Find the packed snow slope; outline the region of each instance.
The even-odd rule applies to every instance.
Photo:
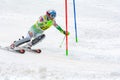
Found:
[[[41,54],[36,54],[27,52],[24,54],[19,54],[6,51],[2,50],[0,50],[0,80],[119,80],[120,78],[120,25],[119,20],[120,22],[120,1],[118,0],[76,0],[77,27],[78,31],[78,38],[79,42],[77,44],[75,41],[74,19],[73,14],[73,5],[72,0],[68,0],[68,23],[70,35],[69,38],[69,55],[65,57],[65,40],[61,48],[59,47],[64,37],[64,35],[59,32],[56,28],[52,27],[49,30],[45,31],[46,37],[44,40],[32,48],[39,48],[43,49]],[[34,24],[37,19],[38,19],[40,15],[44,15],[47,9],[55,9],[57,13],[56,21],[64,30],[65,28],[65,13],[64,4],[65,4],[63,0],[0,0],[0,45],[3,46],[9,46],[14,40],[18,40],[22,35],[26,36],[26,34],[32,24]]]

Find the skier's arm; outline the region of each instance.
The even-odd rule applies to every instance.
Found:
[[[71,33],[64,31],[59,25],[55,27],[59,30],[59,31],[65,35],[67,34],[68,35]]]
[[[65,35],[67,34],[67,35],[71,34],[69,32],[65,33],[67,32],[61,28],[58,24],[57,25],[55,21],[54,20],[54,25],[59,31]]]

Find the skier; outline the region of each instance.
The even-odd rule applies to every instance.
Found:
[[[28,43],[23,47],[31,49],[32,45],[33,46],[45,38],[45,34],[42,33],[45,31],[52,26],[52,25],[62,33],[65,35],[69,35],[69,32],[64,31],[56,22],[55,19],[56,15],[56,11],[54,10],[49,10],[45,12],[47,13],[43,16],[40,16],[38,20],[37,20],[35,24],[33,24],[28,32],[26,37],[24,38],[25,37],[21,37],[23,38],[17,41],[13,41],[15,42],[11,44],[10,47],[11,49],[15,49],[14,48],[19,46],[25,43]]]

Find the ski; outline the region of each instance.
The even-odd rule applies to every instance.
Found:
[[[41,49],[32,49],[20,47],[16,47],[15,49],[11,49],[10,47],[4,47],[0,46],[0,49],[5,50],[11,52],[19,53],[23,54],[27,51],[28,52],[37,53],[41,53]]]
[[[24,50],[29,52],[36,53],[41,53],[41,49],[29,49],[23,48]]]
[[[41,53],[41,49],[31,49],[31,51],[37,53]]]
[[[25,50],[24,49],[20,49],[18,50],[14,50],[17,52],[23,54],[25,53]]]
[[[11,47],[4,47],[0,46],[0,49],[12,52],[24,54],[25,52],[25,50],[20,48],[14,49],[9,48]]]

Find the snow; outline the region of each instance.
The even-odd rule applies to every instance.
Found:
[[[48,30],[45,32],[46,36],[46,38],[41,42],[37,45],[33,47],[35,48],[39,48],[43,49],[41,54],[36,54],[27,52],[24,54],[19,54],[6,51],[2,50],[0,50],[0,80],[119,80],[120,78],[120,36],[119,34],[120,30],[119,25],[120,27],[119,19],[120,21],[120,13],[119,9],[120,5],[120,1],[118,0],[76,0],[77,23],[78,34],[78,38],[79,42],[77,44],[75,41],[74,23],[73,12],[73,2],[68,0],[69,12],[68,19],[70,35],[69,38],[69,54],[67,57],[65,54],[65,40],[62,46],[62,48],[59,47],[64,37],[64,35],[63,35],[53,27],[52,27]],[[0,0],[0,23],[1,27],[0,32],[0,45],[5,46],[6,46],[10,45],[12,41],[19,39],[20,37],[24,35],[25,36],[28,30],[33,23],[37,20],[39,16],[44,14],[46,10],[50,9],[54,9],[57,11],[57,15],[56,20],[59,25],[64,29],[65,29],[65,20],[64,1],[60,0],[52,0],[52,2],[49,0],[22,0],[18,1],[12,0]]]

